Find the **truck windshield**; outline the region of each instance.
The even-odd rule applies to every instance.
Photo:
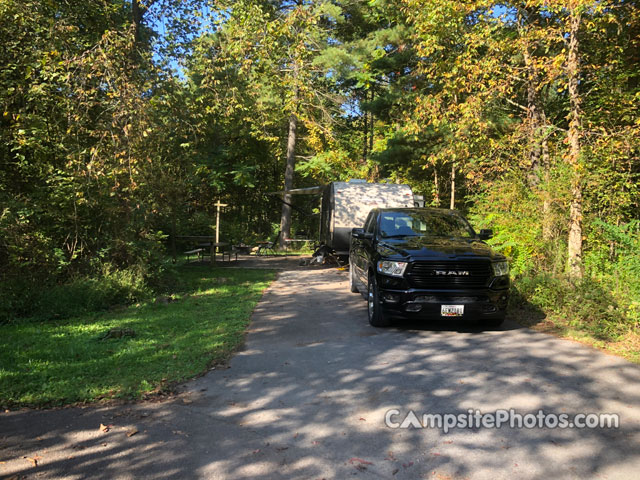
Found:
[[[380,233],[382,238],[398,238],[412,236],[429,236],[448,237],[471,238],[475,237],[474,232],[464,218],[454,213],[427,211],[419,211],[393,211],[381,212],[380,217]]]

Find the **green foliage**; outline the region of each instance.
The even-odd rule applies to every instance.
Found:
[[[124,270],[113,270],[110,266],[106,266],[99,276],[74,280],[69,283],[46,290],[36,301],[35,307],[37,316],[43,320],[56,319],[63,319],[92,312],[103,310],[119,305],[125,305],[150,298],[151,292],[146,284],[144,275],[137,266]]]
[[[5,1],[0,8],[2,36],[11,42],[0,54],[4,67],[0,76],[0,103],[2,107],[0,201],[4,208],[1,223],[3,233],[0,259],[4,275],[69,275],[88,270],[92,258],[99,257],[122,268],[147,261],[149,244],[155,241],[147,225],[154,194],[145,188],[144,177],[153,157],[148,150],[151,112],[144,97],[157,77],[147,52],[135,41],[133,28],[126,22],[124,2],[107,2],[104,7],[34,1],[23,2]]]
[[[552,320],[558,324],[589,332],[599,339],[614,341],[629,331],[633,331],[638,328],[637,301],[634,308],[620,303],[607,286],[589,277],[584,278],[575,284],[566,279],[552,276],[548,274],[541,275],[522,277],[516,280],[512,302],[536,307],[545,312],[549,312],[552,316]]]
[[[640,247],[640,221],[636,220],[617,226],[598,220],[594,220],[589,240],[594,245],[590,249],[585,259],[586,271],[616,298],[624,315],[637,326],[640,326],[640,258],[638,254]]]
[[[545,245],[539,241],[541,237],[541,220],[536,200],[524,184],[522,178],[516,174],[512,174],[497,183],[495,187],[476,197],[470,217],[478,229],[487,228],[494,230],[495,235],[489,242],[496,250],[504,254],[510,261],[512,275],[516,276],[533,272],[540,268],[545,259]]]
[[[152,291],[151,285],[161,286],[157,270],[152,270],[154,277],[150,277],[150,271],[138,265],[134,265],[126,269],[116,269],[110,264],[103,264],[100,270],[91,276],[78,276],[58,285],[35,285],[31,279],[21,280],[15,278],[0,284],[0,302],[2,306],[0,310],[0,323],[9,323],[20,321],[26,317],[33,317],[42,321],[63,319],[108,309],[112,307],[130,304],[150,298]]]

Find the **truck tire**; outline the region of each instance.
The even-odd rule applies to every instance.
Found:
[[[355,276],[355,272],[352,264],[349,261],[349,282],[350,292],[353,293],[359,293],[359,291],[357,287]]]
[[[370,325],[376,327],[388,327],[391,323],[384,315],[381,308],[379,300],[377,283],[374,276],[372,274],[369,278],[368,287],[367,303],[368,311],[368,317]]]

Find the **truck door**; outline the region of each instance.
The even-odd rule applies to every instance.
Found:
[[[366,285],[368,273],[368,257],[367,250],[370,249],[371,241],[370,239],[353,239],[352,250],[353,248],[352,258],[355,263],[355,269],[358,279],[361,284]],[[372,210],[369,214],[365,222],[364,227],[365,233],[373,233],[375,230],[376,211]]]

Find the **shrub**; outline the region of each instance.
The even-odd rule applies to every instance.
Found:
[[[152,291],[148,284],[145,270],[139,266],[133,266],[126,269],[116,269],[110,264],[104,264],[100,272],[94,277],[80,276],[64,283],[37,288],[31,281],[5,282],[0,287],[0,298],[3,306],[0,312],[0,321],[7,322],[23,317],[34,317],[40,320],[62,319],[97,311],[104,310],[117,305],[125,305],[151,297]]]
[[[637,311],[620,304],[610,290],[598,280],[590,277],[586,277],[580,281],[573,283],[565,278],[554,277],[548,274],[539,274],[534,276],[526,276],[515,279],[513,293],[511,302],[513,306],[533,306],[552,315],[554,321],[580,330],[588,331],[598,338],[605,339],[615,339],[629,330],[637,327]]]

